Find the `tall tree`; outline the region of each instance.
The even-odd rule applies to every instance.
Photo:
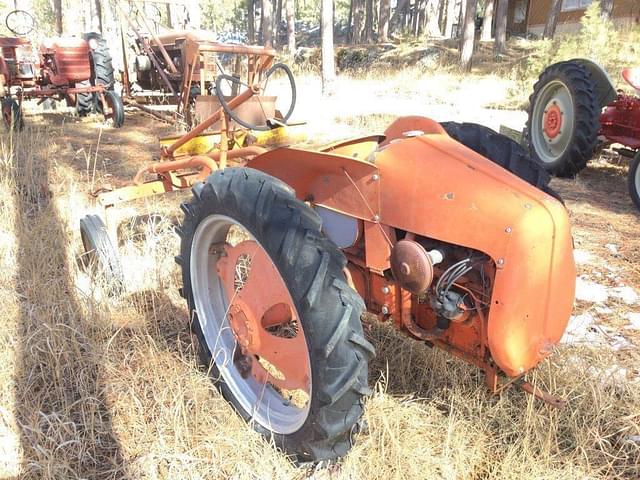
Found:
[[[285,0],[286,17],[287,25],[287,40],[288,50],[290,54],[294,54],[296,52],[295,29],[295,4],[294,0]]]
[[[255,24],[255,0],[247,0],[247,17],[248,27],[247,31],[248,39],[249,44],[255,44],[256,42],[255,35],[256,37]]]
[[[495,1],[493,0],[486,0],[483,20],[482,27],[481,40],[486,41],[490,41],[492,38],[492,32],[493,16]]]
[[[100,0],[91,0],[90,9],[91,7],[91,30],[97,32],[102,33],[102,11],[101,4]]]
[[[389,29],[389,33],[392,33],[397,30],[398,26],[402,23],[401,21],[403,17],[408,4],[409,4],[409,0],[398,0],[397,3],[396,8],[390,20]]]
[[[360,43],[362,40],[362,33],[364,17],[364,4],[365,0],[353,0],[354,4],[353,28],[353,32],[352,39],[353,43]]]
[[[600,0],[600,3],[601,15],[603,19],[607,19],[611,18],[612,12],[613,10],[614,0]]]
[[[478,0],[467,0],[463,24],[463,35],[460,47],[460,66],[463,71],[468,72],[471,70],[472,59],[475,43],[475,21],[477,9],[477,4]]]
[[[280,45],[280,38],[279,34],[281,22],[282,22],[283,0],[275,0],[275,7],[274,23],[273,28],[275,39],[274,37],[274,42],[276,45]]]
[[[374,15],[373,0],[366,0],[366,10],[364,32],[364,38],[365,42],[370,43],[373,39],[373,31]]]
[[[172,29],[173,28],[172,15],[171,5],[168,1],[165,5],[166,26],[170,29]],[[254,0],[250,0],[248,1],[252,1]]]
[[[329,94],[333,93],[333,84],[336,78],[334,58],[333,29],[333,0],[322,0],[321,5],[321,51],[322,73],[322,89],[324,94]]]
[[[388,42],[389,25],[390,11],[390,0],[380,0],[380,8],[378,28],[378,42]]]
[[[459,16],[456,10],[457,0],[447,0],[446,12],[445,29],[444,34],[445,38],[453,38],[454,34],[453,27],[456,22],[457,17]]]
[[[62,0],[53,0],[53,6],[55,22],[55,31],[57,35],[62,35],[63,31],[62,12]]]
[[[263,45],[267,47],[273,47],[273,35],[272,8],[272,4],[271,0],[262,0],[261,16],[262,39]]]
[[[557,26],[558,19],[562,4],[562,0],[552,0],[552,3],[548,15],[544,30],[543,37],[549,39],[554,37]]]
[[[495,53],[501,55],[506,53],[506,32],[507,24],[508,4],[508,0],[497,0],[496,17],[495,38],[494,49]]]

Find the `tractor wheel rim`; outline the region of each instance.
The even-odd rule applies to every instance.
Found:
[[[226,216],[214,214],[202,220],[195,232],[192,244],[190,261],[193,298],[200,326],[211,355],[225,383],[242,408],[260,425],[275,433],[288,434],[300,429],[308,417],[311,397],[311,367],[305,335],[296,308],[284,281],[264,248],[241,224]]]
[[[556,80],[545,85],[539,94],[533,110],[531,125],[531,137],[534,148],[540,159],[547,164],[557,161],[565,152],[569,146],[573,136],[574,128],[574,107],[571,92],[563,82]]]

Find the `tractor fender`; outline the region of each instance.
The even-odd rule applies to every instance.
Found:
[[[570,63],[575,63],[580,65],[587,69],[591,75],[594,81],[594,87],[597,98],[598,104],[601,108],[603,108],[615,100],[617,96],[615,87],[610,77],[603,67],[594,61],[588,59],[576,58],[567,62]]]

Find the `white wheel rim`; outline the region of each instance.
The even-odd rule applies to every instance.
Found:
[[[258,424],[275,433],[282,434],[290,434],[300,429],[308,417],[310,406],[312,380],[309,386],[309,400],[303,408],[299,408],[288,402],[269,384],[260,384],[251,377],[243,378],[232,360],[237,344],[227,317],[227,312],[229,303],[220,279],[216,273],[216,266],[219,256],[210,253],[210,247],[225,241],[230,227],[235,225],[246,231],[244,227],[231,218],[223,215],[210,215],[198,225],[192,243],[190,260],[191,282],[194,302],[199,323],[211,355],[224,381],[242,407]],[[251,239],[255,241],[264,249],[252,235]]]
[[[534,106],[531,122],[531,137],[534,148],[539,158],[545,163],[552,163],[558,160],[565,152],[569,146],[572,139],[575,124],[573,99],[567,86],[559,80],[554,80],[545,85],[541,91]],[[553,137],[549,136],[545,131],[546,114],[551,107],[558,108],[562,113],[561,121],[562,125],[559,133]]]

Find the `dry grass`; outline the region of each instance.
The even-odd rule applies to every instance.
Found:
[[[107,298],[79,267],[78,219],[93,209],[85,192],[93,176],[91,163],[77,153],[80,139],[58,127],[32,127],[14,138],[5,134],[0,141],[0,300],[3,306],[3,327],[0,331],[0,478],[146,478],[150,479],[279,478],[550,478],[637,478],[640,474],[640,444],[629,439],[640,434],[640,384],[629,379],[620,381],[604,372],[616,365],[638,376],[639,346],[622,351],[563,346],[529,378],[570,401],[568,407],[559,412],[514,389],[491,397],[478,370],[401,335],[387,326],[374,323],[366,329],[379,354],[371,367],[371,384],[375,392],[366,404],[367,431],[361,434],[349,456],[322,472],[296,468],[285,457],[244,424],[221,397],[198,366],[184,305],[177,293],[180,273],[172,260],[178,242],[173,230],[179,198],[169,197],[134,205],[127,213],[145,215],[141,221],[123,224],[121,250],[125,259],[129,294],[117,300]],[[590,191],[569,182],[558,185],[568,198],[581,246],[601,255],[601,239],[589,234],[598,229],[601,217],[612,219],[611,229],[631,243],[617,261],[627,282],[636,282],[637,267],[625,260],[638,245],[629,208],[611,212],[603,205],[589,207]],[[144,153],[128,131],[105,135],[97,154],[96,177],[117,172],[118,158],[130,170],[127,155]],[[386,115],[367,119],[367,112],[350,116],[342,107],[340,134],[387,124]],[[97,135],[89,129],[85,139],[96,156]],[[124,143],[124,156],[118,157],[117,139]]]

